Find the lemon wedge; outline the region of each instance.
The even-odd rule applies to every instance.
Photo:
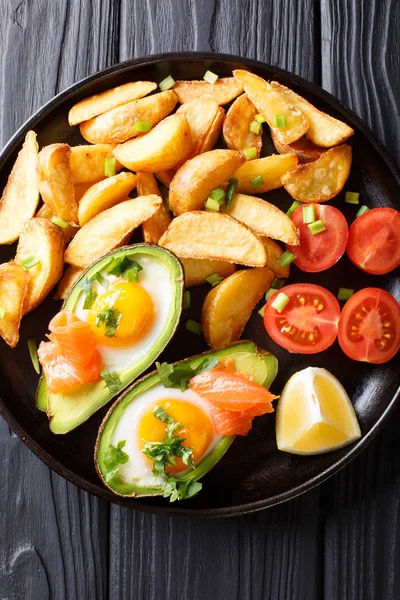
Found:
[[[285,386],[278,404],[276,414],[276,430],[277,444],[279,449],[288,453],[309,455],[329,452],[349,444],[361,437],[361,432],[353,406],[345,390],[341,384],[330,372],[323,368],[308,367],[292,376]]]

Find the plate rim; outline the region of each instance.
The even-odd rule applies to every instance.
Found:
[[[338,472],[360,454],[379,433],[395,408],[400,396],[400,385],[386,408],[367,434],[350,446],[347,452],[333,464],[302,484],[269,498],[230,507],[224,507],[196,509],[180,505],[153,506],[142,503],[140,499],[120,497],[106,489],[99,491],[97,487],[56,460],[29,435],[14,417],[0,396],[0,414],[25,445],[51,469],[81,489],[103,500],[134,509],[153,514],[162,514],[166,516],[204,517],[230,517],[253,513],[290,500],[312,489]],[[233,62],[240,63],[249,68],[268,69],[293,81],[304,89],[332,105],[350,120],[356,123],[362,135],[366,137],[380,155],[400,187],[400,169],[389,152],[368,125],[340,100],[317,84],[289,71],[265,62],[232,54],[196,51],[150,54],[127,60],[98,71],[80,80],[59,93],[43,105],[24,122],[7,142],[0,154],[0,170],[9,157],[19,147],[26,132],[34,123],[69,99],[76,91],[116,73],[122,73],[138,67],[164,62],[180,62],[189,60]]]

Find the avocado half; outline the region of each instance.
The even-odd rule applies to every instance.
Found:
[[[155,371],[136,382],[118,399],[109,410],[100,427],[96,443],[94,457],[96,469],[105,486],[119,496],[138,497],[162,495],[162,490],[160,486],[143,486],[133,481],[124,481],[118,476],[106,482],[107,471],[105,458],[109,449],[115,428],[129,405],[139,399],[141,395],[161,383],[160,375]],[[247,373],[252,376],[254,381],[267,388],[271,385],[277,374],[278,364],[276,357],[258,348],[252,341],[240,341],[218,350],[206,352],[198,356],[192,357],[175,364],[188,364],[194,368],[198,366],[205,357],[211,358],[215,357],[221,360],[232,360],[236,370]],[[195,469],[186,472],[176,478],[183,482],[193,482],[201,478],[220,460],[235,438],[235,436],[223,437],[205,457],[196,465]]]
[[[120,389],[112,394],[103,380],[82,385],[74,391],[67,393],[54,394],[48,392],[45,376],[41,377],[36,394],[36,404],[39,409],[46,412],[50,420],[50,430],[56,434],[65,434],[84,422],[93,414],[123,390],[152,364],[167,345],[175,333],[181,316],[184,287],[184,272],[181,264],[174,254],[159,246],[143,243],[120,248],[109,253],[90,266],[75,284],[63,304],[62,308],[74,312],[79,299],[84,292],[80,286],[81,282],[106,268],[113,259],[126,256],[140,262],[141,257],[162,263],[169,270],[173,284],[173,294],[170,305],[169,313],[156,345],[145,354],[140,361],[117,373],[122,384]]]

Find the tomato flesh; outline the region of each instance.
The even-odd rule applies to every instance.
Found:
[[[378,364],[386,362],[392,358],[399,349],[400,341],[400,307],[394,297],[384,290],[377,288],[365,288],[353,295],[344,306],[339,323],[339,344],[347,356],[354,360]]]
[[[327,290],[320,286],[312,284],[291,284],[277,291],[268,301],[264,311],[264,324],[267,332],[276,343],[293,353],[310,354],[317,353],[331,346],[337,337],[340,309],[337,299]],[[288,303],[280,313],[272,306],[279,293],[284,293],[289,299]]]
[[[322,220],[327,230],[313,235],[307,224],[303,222],[303,206],[296,209],[291,217],[292,220],[298,229],[300,237],[300,244],[296,246],[286,245],[287,249],[297,256],[294,263],[297,267],[306,272],[321,272],[333,266],[341,257],[345,253],[348,237],[348,226],[345,218],[339,210],[332,206],[326,205],[314,204],[315,220]]]

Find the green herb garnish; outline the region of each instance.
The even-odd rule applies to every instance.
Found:
[[[249,129],[251,133],[258,135],[262,133],[262,124],[255,120],[250,123]]]
[[[173,88],[176,82],[175,81],[171,75],[169,75],[163,80],[159,83],[159,88],[163,91],[169,90],[169,89]]]
[[[302,203],[298,202],[299,201],[294,201],[286,213],[290,218],[291,216],[298,207],[302,206]]]
[[[288,266],[297,258],[295,254],[289,251],[285,251],[282,255],[278,257],[277,261],[284,269]]]
[[[355,293],[355,289],[344,288],[340,287],[337,296],[338,300],[342,301],[346,301]]]
[[[40,259],[33,255],[31,255],[21,260],[19,264],[25,269],[28,270],[37,265],[41,263]]]
[[[165,388],[179,388],[182,392],[188,389],[190,380],[195,376],[211,369],[218,365],[218,359],[214,357],[215,358],[206,358],[201,361],[197,367],[193,368],[188,364],[182,363],[174,365],[165,362],[163,363],[156,362],[156,367],[162,383]]]
[[[185,290],[183,297],[183,309],[186,309],[190,307],[191,303],[191,295],[189,290]]]
[[[110,158],[105,158],[104,169],[104,173],[106,177],[111,177],[116,175],[116,159],[112,157]]]
[[[214,85],[217,80],[218,80],[218,75],[211,71],[207,70],[203,77],[204,80],[213,85]]]
[[[248,160],[252,160],[256,158],[257,156],[257,151],[255,147],[248,147],[250,148],[246,148],[242,151],[247,161]]]
[[[91,282],[97,281],[100,285],[106,289],[108,289],[110,284],[108,280],[102,276],[100,272],[98,272],[94,274],[90,279]]]
[[[89,279],[85,278],[79,283],[79,287],[84,291],[85,295],[85,300],[83,306],[83,310],[91,309],[97,297],[97,292],[93,288],[93,283],[94,283],[93,279]]]
[[[122,277],[126,278],[131,282],[139,282],[139,272],[144,269],[135,261],[125,256],[123,257],[116,257],[112,259],[108,267],[106,272],[117,277]]]
[[[196,335],[201,335],[202,330],[201,325],[200,323],[192,319],[188,319],[185,326],[186,330]]]
[[[278,115],[274,115],[274,127],[279,128],[284,128],[287,126],[287,122],[286,117],[284,114],[276,114]]]
[[[113,479],[117,477],[119,474],[120,465],[125,464],[129,459],[129,455],[122,450],[126,443],[126,440],[122,440],[118,442],[117,447],[110,445],[108,448],[104,458],[104,464],[107,470],[107,473],[105,477],[105,481],[108,482]]]
[[[59,227],[64,230],[69,226],[69,223],[60,217],[56,216],[58,215],[53,215],[50,221]]]
[[[134,129],[139,132],[143,133],[147,133],[152,128],[152,124],[150,121],[146,121],[136,120],[134,124]]]
[[[122,384],[118,375],[115,371],[110,372],[105,370],[101,371],[101,373],[102,378],[105,382],[109,390],[113,393],[117,392],[121,389],[122,385]]]
[[[249,182],[254,190],[258,189],[260,187],[264,184],[264,181],[262,177],[260,176],[258,176],[254,178]]]
[[[100,311],[96,316],[96,327],[100,327],[103,323],[105,326],[105,331],[104,335],[107,337],[115,337],[115,332],[118,326],[120,319],[122,315],[121,311],[113,308],[108,308]]]
[[[206,278],[206,281],[213,287],[214,287],[220,283],[224,278],[219,275],[218,273],[215,273]]]
[[[364,205],[362,205],[359,209],[356,214],[356,217],[358,217],[367,212],[370,210],[368,206]]]
[[[40,366],[38,358],[36,340],[32,338],[28,340],[28,347],[30,355],[31,360],[34,368],[37,374],[40,374]]]
[[[359,204],[359,198],[360,194],[357,192],[346,191],[345,196],[345,202],[351,204]]]
[[[238,183],[238,179],[236,178],[231,178],[228,185],[226,195],[226,207],[228,210],[233,200],[235,192],[236,194],[236,190]]]

